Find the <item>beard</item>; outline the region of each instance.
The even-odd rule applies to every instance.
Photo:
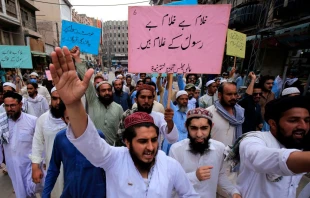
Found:
[[[150,114],[152,112],[153,104],[152,105],[148,107],[144,107],[142,106],[138,103],[137,102],[138,111],[140,112],[144,112]]]
[[[231,100],[230,100],[227,102],[223,100],[220,101],[221,105],[224,107],[234,107],[236,105],[237,101],[238,100],[233,99]]]
[[[145,162],[139,159],[136,154],[133,148],[132,144],[130,144],[130,146],[129,151],[132,159],[135,165],[136,166],[137,166],[139,170],[144,171],[149,171],[154,163],[155,163],[155,159],[157,155],[158,151],[158,149],[153,151],[154,155],[154,159],[150,162]]]
[[[107,95],[102,97],[99,93],[98,97],[99,101],[104,105],[106,106],[110,105],[113,101],[113,96]]]
[[[17,112],[11,112],[11,113],[10,115],[7,111],[7,117],[15,121],[20,117],[21,113],[21,111]]]
[[[309,139],[309,134],[306,135],[306,131],[304,130],[294,130],[292,135],[287,137],[283,135],[282,130],[283,132],[283,128],[281,128],[278,124],[277,129],[277,135],[276,139],[286,148],[289,149],[295,149],[304,150],[304,148],[308,148],[309,150],[309,146],[307,146],[307,139]],[[297,132],[301,133],[303,134],[303,138],[299,139],[298,140],[293,137],[293,134]]]
[[[190,146],[190,150],[193,154],[197,155],[195,154],[200,154],[202,155],[209,150],[209,141],[211,138],[211,133],[210,133],[207,138],[204,138],[204,142],[203,143],[199,143],[195,141],[196,140],[189,135],[191,134],[188,134],[188,137],[190,141],[189,146]]]
[[[177,105],[179,106],[179,111],[183,113],[186,113],[188,110],[188,106]]]
[[[122,91],[122,87],[121,89],[118,89],[114,88],[116,94],[117,92],[118,96]]]
[[[58,106],[58,108],[56,107],[51,106],[50,111],[53,117],[56,118],[61,118],[61,117],[63,114],[59,108]]]

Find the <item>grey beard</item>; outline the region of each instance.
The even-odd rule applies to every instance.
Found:
[[[183,113],[186,113],[188,111],[188,107],[186,106],[179,106],[179,111]]]

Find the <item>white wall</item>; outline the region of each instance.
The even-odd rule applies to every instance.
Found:
[[[60,0],[60,2],[58,3],[62,4],[66,4],[64,5],[60,5],[60,10],[61,20],[73,21],[72,20],[71,10],[70,8],[65,2],[64,0]]]

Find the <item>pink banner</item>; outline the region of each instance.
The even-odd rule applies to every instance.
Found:
[[[52,81],[52,79],[51,75],[50,70],[45,70],[46,76],[49,81]]]
[[[149,73],[157,72],[158,73],[201,73],[218,74],[221,70],[224,52],[231,5],[225,5],[192,6],[137,6],[129,7],[129,47],[128,51],[129,61],[129,72],[136,73],[144,72]]]

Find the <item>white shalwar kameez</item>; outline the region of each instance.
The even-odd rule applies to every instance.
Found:
[[[63,129],[66,128],[66,124],[64,122],[61,118],[54,118],[50,112],[50,110],[38,118],[37,121],[33,140],[32,147],[32,152],[31,159],[33,163],[41,164],[42,160],[42,154],[45,150],[45,157],[46,171],[48,170],[54,144],[54,140],[57,133]],[[51,195],[52,198],[59,198],[62,193],[64,185],[63,167],[61,165],[60,173]]]
[[[114,147],[107,144],[106,141],[100,138],[96,128],[90,118],[88,116],[88,125],[83,135],[76,139],[69,124],[67,131],[67,136],[70,141],[94,166],[103,168],[106,172],[107,187],[106,185],[107,192],[106,197],[120,197],[147,198],[145,197],[154,198],[170,198],[173,188],[177,191],[181,198],[199,197],[187,177],[186,174],[180,164],[175,160],[165,155],[163,151],[159,150],[156,157],[156,161],[149,174],[148,175],[148,179],[144,179],[139,172],[134,164],[128,149],[125,147]]]
[[[4,150],[5,157],[7,170],[12,182],[16,197],[19,198],[30,198],[35,197],[35,194],[41,184],[36,185],[36,184],[32,182],[32,170],[31,161],[28,156],[31,154],[32,146],[32,142],[35,129],[36,121],[36,117],[25,113],[21,113],[20,117],[15,121],[8,119],[9,131],[9,143],[2,145]],[[2,150],[0,153],[0,162],[4,161],[3,160]]]
[[[37,94],[38,95],[34,98],[29,97],[25,100],[25,104],[24,105],[26,109],[26,112],[31,115],[38,117],[42,116],[41,115],[49,110],[49,105],[46,99],[41,95]]]

